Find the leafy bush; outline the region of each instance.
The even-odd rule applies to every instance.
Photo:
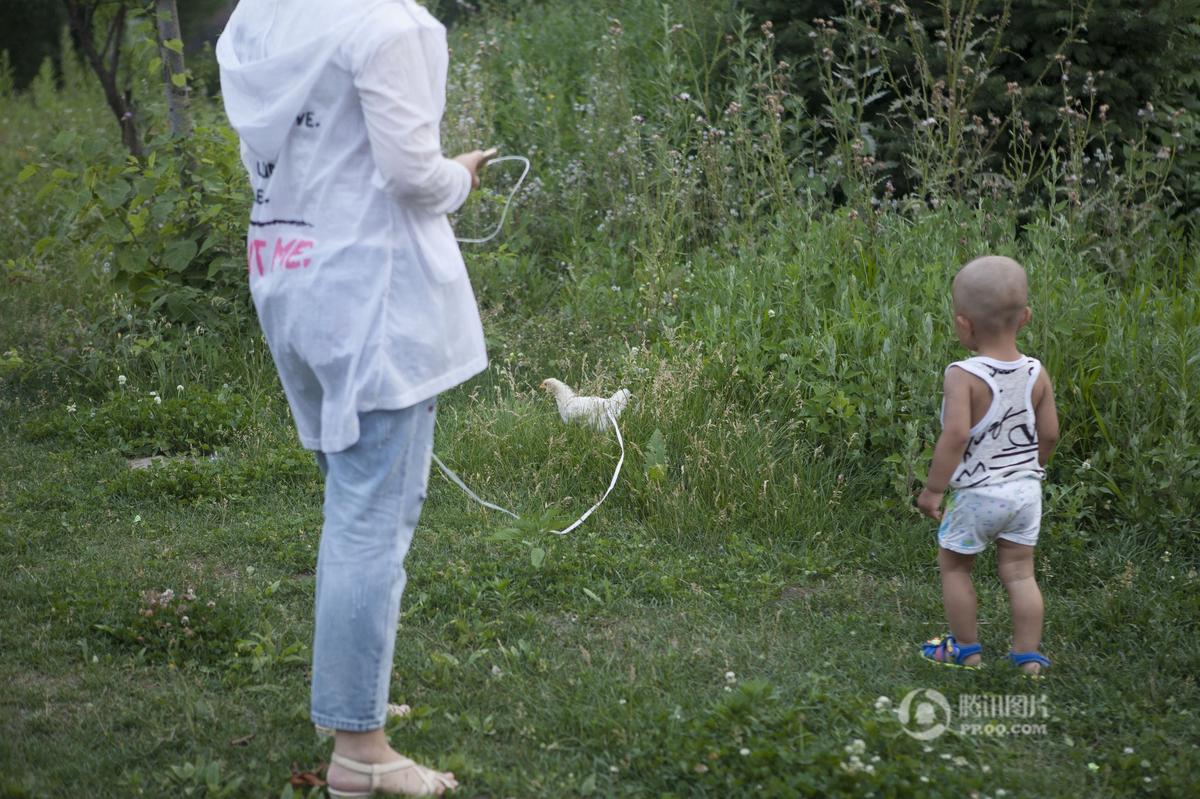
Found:
[[[196,661],[220,663],[236,654],[236,643],[243,636],[244,614],[228,600],[219,596],[198,594],[190,587],[180,594],[169,588],[162,590],[148,590],[141,593],[135,611],[95,624],[95,629],[123,645],[163,658],[177,666]]]
[[[1159,0],[1150,4],[1133,0],[1096,0],[1085,5],[1044,0],[1014,4],[1009,0],[974,0],[968,3],[847,3],[842,0],[743,0],[742,5],[760,20],[773,20],[780,53],[799,66],[793,77],[810,113],[836,103],[819,68],[822,61],[836,63],[839,80],[856,81],[854,62],[863,56],[831,49],[827,34],[832,31],[874,55],[872,91],[854,91],[859,121],[869,127],[872,149],[897,184],[921,193],[938,188],[922,185],[920,173],[904,175],[899,168],[920,144],[924,115],[914,118],[896,112],[906,99],[935,89],[961,110],[963,128],[987,128],[989,117],[1003,120],[1012,108],[1013,87],[1020,87],[1020,105],[1043,158],[1061,142],[1055,132],[1074,109],[1073,100],[1106,108],[1107,139],[1112,142],[1138,141],[1149,122],[1157,142],[1152,149],[1175,143],[1166,114],[1147,121],[1146,109],[1154,105],[1189,112],[1188,131],[1200,106],[1200,2],[1196,0]],[[1200,155],[1186,149],[1171,181],[1185,208],[1194,207],[1197,187],[1193,174]],[[1001,155],[1014,143],[1007,133],[993,145]],[[869,43],[864,42],[856,20],[865,20]],[[953,143],[939,155],[955,157]],[[1118,146],[1116,156],[1122,163],[1125,155]]]
[[[234,391],[224,390],[214,392],[199,388],[164,398],[155,391],[140,393],[133,390],[115,392],[104,402],[81,411],[74,403],[29,426],[27,432],[35,439],[56,438],[94,449],[112,449],[128,456],[151,455],[163,453],[192,454],[212,453],[219,446],[230,443],[241,429],[249,422],[252,408],[246,397]]]
[[[296,447],[285,449],[272,449],[259,453],[221,457],[173,459],[150,465],[149,468],[123,470],[105,483],[106,492],[112,496],[158,500],[169,498],[182,502],[195,503],[211,500],[230,502],[297,484],[318,486],[318,472],[311,453]]]
[[[177,320],[213,324],[219,319],[213,300],[244,296],[244,222],[248,205],[235,134],[228,127],[202,123],[182,151],[166,140],[158,142],[143,163],[113,149],[107,137],[64,129],[52,143],[46,161],[28,164],[17,179],[26,180],[43,173],[42,194],[54,193],[61,206],[61,222],[53,233],[35,243],[38,254],[54,247],[68,247],[148,308]]]

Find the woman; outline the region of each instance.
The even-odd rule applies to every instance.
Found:
[[[248,270],[252,295],[303,445],[315,451],[325,480],[324,523],[318,557],[312,688],[312,721],[337,731],[328,782],[334,796],[364,796],[374,792],[429,796],[457,787],[454,777],[414,763],[391,749],[383,731],[401,594],[405,584],[404,560],[424,499],[431,455],[436,396],[486,368],[482,327],[468,277],[446,215],[464,203],[489,152],[474,151],[451,159],[442,156],[439,139],[448,57],[444,28],[413,0],[241,0],[217,46],[226,111],[239,136],[254,195],[248,239]]]

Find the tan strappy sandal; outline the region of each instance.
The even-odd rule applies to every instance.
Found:
[[[358,774],[370,777],[369,789],[365,792],[360,791],[350,792],[341,791],[328,786],[328,791],[331,797],[369,797],[382,788],[383,778],[390,774],[414,768],[421,784],[422,792],[418,794],[406,794],[416,796],[435,796],[439,778],[438,773],[405,757],[385,763],[368,764],[346,758],[334,752],[331,757],[332,763]],[[446,790],[452,790],[451,786],[446,786]]]

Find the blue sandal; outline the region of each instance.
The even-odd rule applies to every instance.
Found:
[[[979,669],[980,665],[967,665],[962,662],[967,658],[981,653],[982,647],[980,643],[976,643],[968,645],[959,645],[951,634],[926,641],[922,646],[922,656],[935,664],[968,669]]]
[[[1025,672],[1022,668],[1021,670],[1024,675],[1031,678],[1040,679],[1043,675],[1041,670],[1051,667],[1051,661],[1038,651],[1024,652],[1017,652],[1013,651],[1008,654],[1009,659],[1013,665],[1019,668],[1025,664],[1030,663],[1037,663],[1042,668],[1037,672]]]

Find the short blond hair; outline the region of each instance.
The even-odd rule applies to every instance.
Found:
[[[1024,267],[1009,257],[989,255],[974,259],[959,270],[953,281],[952,291],[955,313],[966,317],[984,333],[993,334],[1018,330],[1028,303],[1028,280]]]

